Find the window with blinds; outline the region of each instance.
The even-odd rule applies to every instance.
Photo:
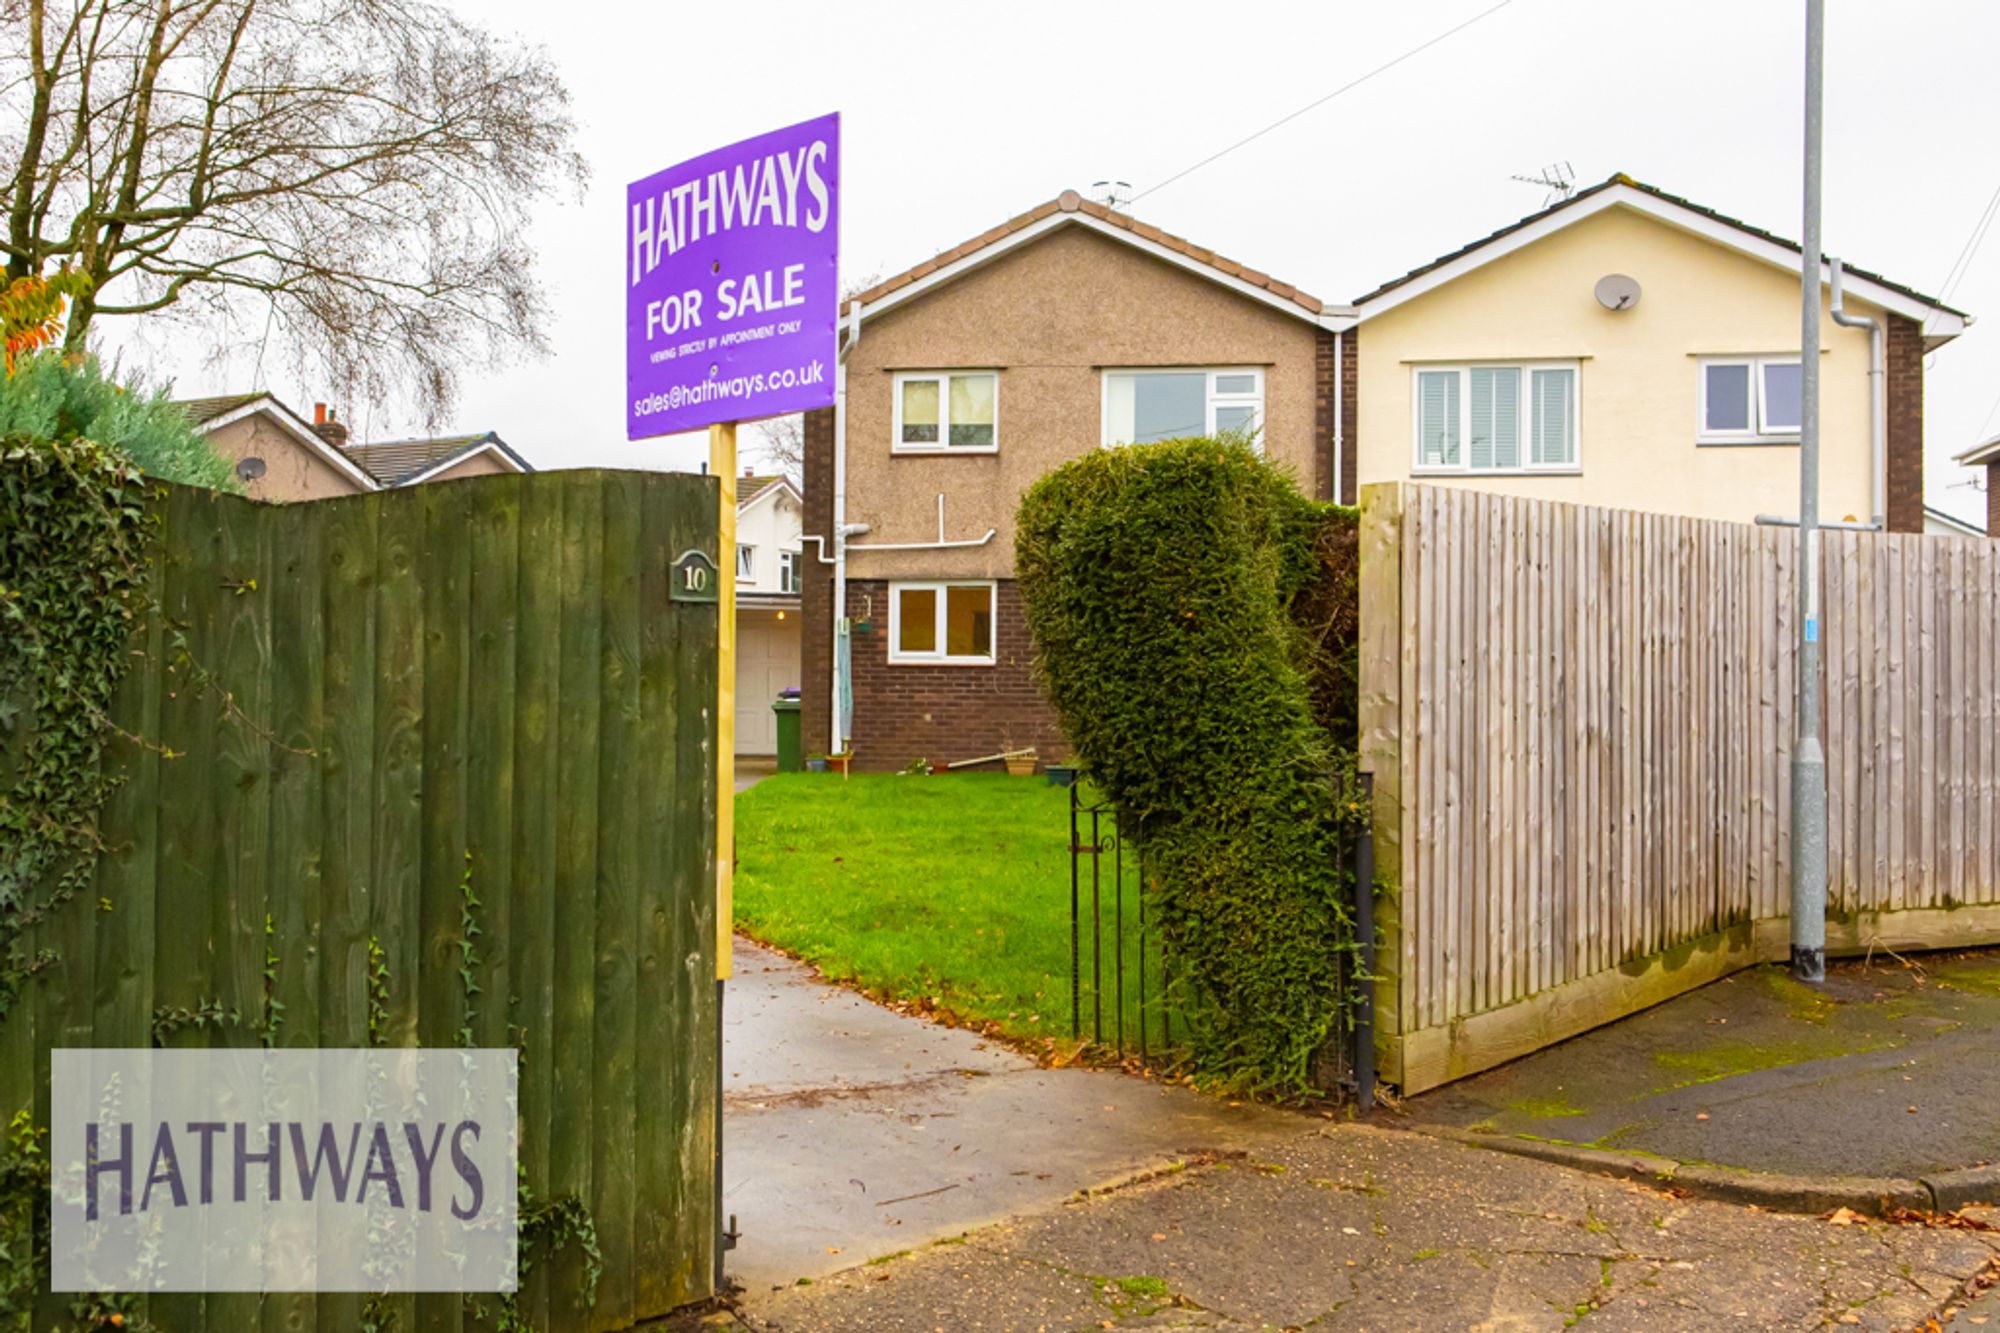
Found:
[[[1415,472],[1513,473],[1540,470],[1574,471],[1578,467],[1577,395],[1578,367],[1572,362],[1419,367],[1414,371],[1414,468]]]
[[[1699,362],[1698,444],[1795,444],[1799,442],[1802,416],[1801,371],[1797,355],[1761,357],[1705,357]]]

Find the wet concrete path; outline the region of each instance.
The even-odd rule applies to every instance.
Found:
[[[1294,1138],[1315,1123],[1293,1112],[1224,1102],[1115,1072],[1044,1069],[998,1042],[897,1014],[816,978],[805,966],[739,937],[725,1015],[725,1213],[735,1213],[743,1236],[727,1267],[751,1305],[776,1290],[1013,1216],[1057,1206],[1079,1190],[1206,1151],[1253,1151]]]

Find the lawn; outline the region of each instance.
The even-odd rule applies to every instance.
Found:
[[[890,998],[924,1003],[1024,1040],[1069,1038],[1069,918],[1068,793],[1039,779],[989,775],[918,776],[779,774],[738,797],[735,920],[739,930],[808,959],[829,976]]]

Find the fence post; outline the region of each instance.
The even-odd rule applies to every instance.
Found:
[[[1403,598],[1403,522],[1405,493],[1400,483],[1382,483],[1361,488],[1359,697],[1360,767],[1372,776],[1372,852],[1387,872],[1376,915],[1372,1029],[1385,1057],[1381,1065],[1390,1082],[1402,1086],[1402,1035],[1405,1029],[1406,961],[1401,916],[1403,881],[1402,797],[1402,722],[1406,644]]]

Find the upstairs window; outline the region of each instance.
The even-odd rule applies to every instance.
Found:
[[[1698,442],[1715,444],[1798,443],[1802,424],[1802,373],[1798,356],[1705,358],[1699,364]]]
[[[911,582],[890,584],[889,660],[893,663],[975,665],[991,665],[994,661],[993,637],[996,584],[988,581],[966,582]]]
[[[1417,473],[1463,472],[1477,474],[1510,473],[1543,470],[1574,471],[1578,464],[1577,397],[1578,368],[1574,363],[1420,367],[1415,370],[1412,399],[1414,444],[1413,469]]]
[[[893,453],[997,452],[997,420],[998,374],[991,372],[909,372],[896,375]]]
[[[753,580],[755,576],[755,546],[747,544],[739,544],[737,548],[737,578],[741,581]]]
[[[1103,444],[1147,443],[1189,436],[1233,434],[1255,439],[1261,434],[1264,403],[1264,373],[1257,369],[1146,370],[1110,371],[1104,375]]]
[[[798,567],[799,553],[786,551],[779,554],[779,592],[784,593],[795,593],[799,591],[798,578]]]

